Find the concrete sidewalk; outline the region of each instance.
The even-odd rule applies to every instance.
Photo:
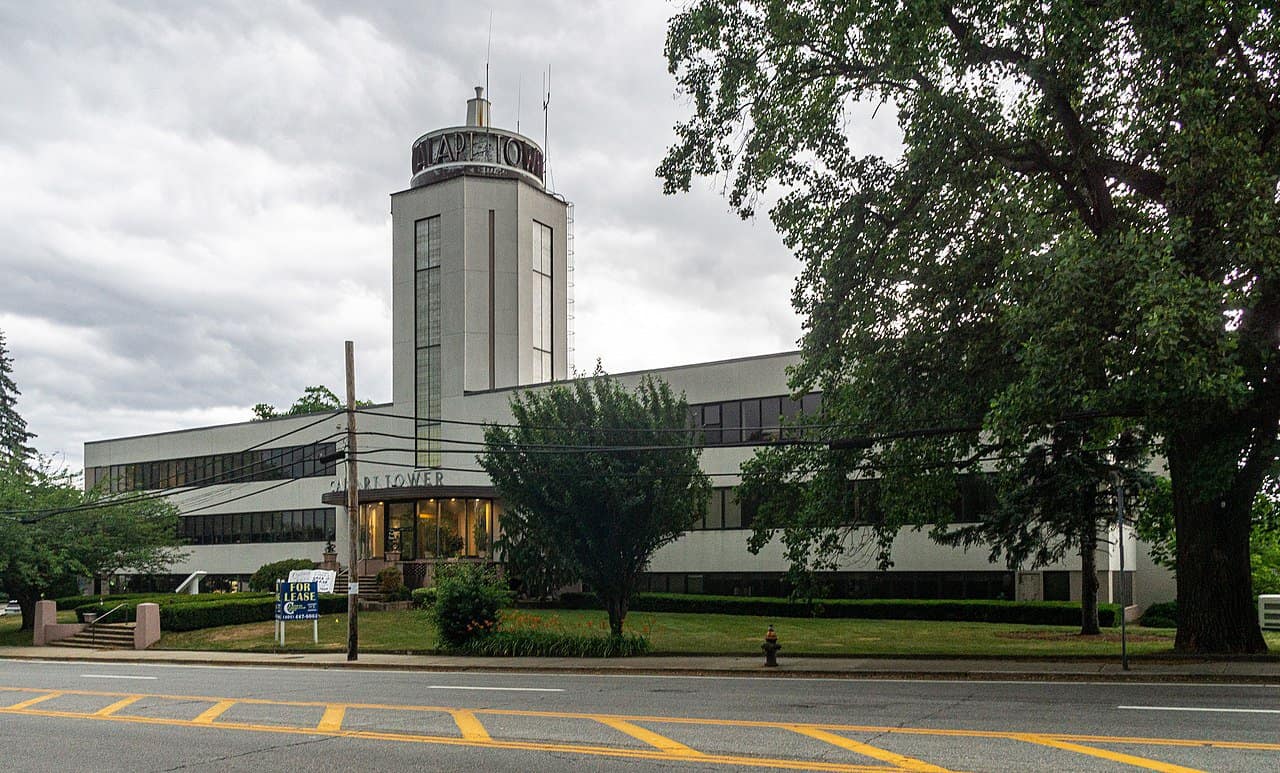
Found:
[[[780,655],[778,668],[765,668],[760,656],[655,656],[603,659],[592,658],[478,657],[362,653],[356,662],[347,661],[344,653],[265,653],[170,650],[89,650],[49,647],[0,647],[0,659],[117,663],[152,663],[247,666],[421,670],[425,671],[526,672],[637,675],[662,674],[765,677],[1094,681],[1153,681],[1210,683],[1251,683],[1280,685],[1280,660],[1218,660],[1132,659],[1130,671],[1123,671],[1118,660],[1063,660],[787,657]]]

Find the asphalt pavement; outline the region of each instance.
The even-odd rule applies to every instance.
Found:
[[[646,673],[641,669],[485,672],[449,670],[439,658],[426,667],[364,655],[360,669],[306,660],[248,663],[164,662],[160,660],[16,659],[8,649],[0,663],[0,744],[5,770],[399,770],[727,770],[792,769],[853,771],[1190,770],[1258,771],[1280,769],[1280,678],[1268,684],[1201,684],[1096,680],[1050,681],[1025,673],[1017,680],[974,677],[922,679],[829,677],[792,671],[786,679],[760,679],[754,671],[736,674]]]

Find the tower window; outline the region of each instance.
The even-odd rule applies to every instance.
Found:
[[[440,348],[441,304],[440,281],[440,216],[415,221],[415,406],[416,464],[425,467],[436,467],[440,466],[441,368]]]
[[[552,300],[553,232],[550,227],[534,220],[532,226],[532,295],[534,366],[533,381],[544,382],[553,380],[552,369]]]

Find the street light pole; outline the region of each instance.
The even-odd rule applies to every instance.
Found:
[[[358,495],[355,414],[355,394],[354,349],[352,341],[345,341],[347,443],[346,466],[347,477],[346,496],[347,501],[349,573],[348,586],[348,628],[347,661],[355,661],[358,657],[358,582],[357,555],[359,499]]]

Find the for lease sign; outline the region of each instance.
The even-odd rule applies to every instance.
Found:
[[[278,585],[278,590],[275,607],[275,619],[280,620],[316,620],[319,616],[319,597],[318,582],[286,582]]]

